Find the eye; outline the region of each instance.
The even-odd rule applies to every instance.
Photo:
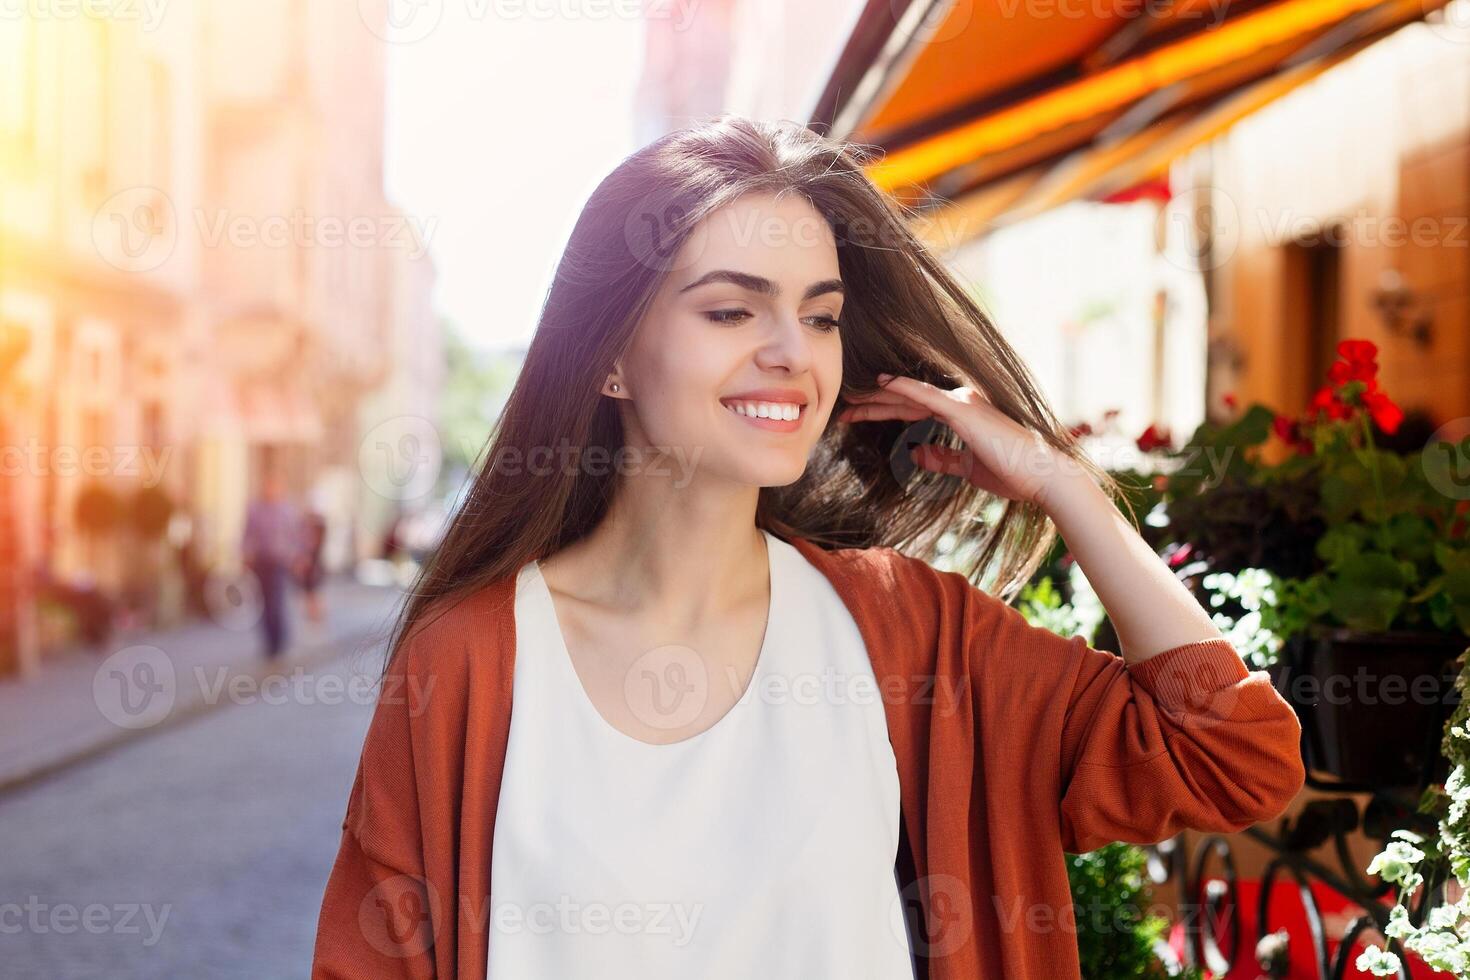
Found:
[[[711,311],[705,314],[711,321],[721,323],[731,323],[736,322],[735,317],[747,317],[751,315],[748,311],[741,309],[728,309],[724,310]]]
[[[737,322],[752,315],[749,311],[742,309],[727,309],[721,310],[709,311],[704,315],[713,322],[729,324]],[[822,315],[805,318],[822,332],[829,332],[836,329],[840,326],[840,321],[829,316]]]

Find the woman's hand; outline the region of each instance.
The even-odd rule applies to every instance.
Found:
[[[978,487],[1011,499],[1034,502],[1053,520],[1101,600],[1117,631],[1125,661],[1132,665],[1179,645],[1222,636],[1219,629],[1195,598],[1078,461],[1050,446],[1040,434],[1013,421],[979,392],[965,387],[945,390],[913,378],[878,374],[881,391],[848,398],[853,404],[838,415],[842,421],[937,418],[954,430],[966,447],[963,451],[929,445],[915,447],[914,462],[927,470],[962,476]]]
[[[884,386],[879,392],[846,397],[853,404],[839,412],[839,420],[850,422],[896,419],[917,420],[934,417],[946,424],[958,435],[966,448],[958,449],[926,444],[914,447],[910,457],[923,469],[964,477],[974,486],[1013,500],[1046,506],[1048,490],[1079,467],[1061,468],[1066,460],[1037,432],[1020,425],[996,408],[983,393],[967,386],[946,390],[918,379],[879,373],[878,382]]]

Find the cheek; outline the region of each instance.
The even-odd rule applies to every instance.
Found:
[[[827,402],[829,408],[836,399],[843,377],[843,352],[840,337],[835,330],[832,338],[825,338],[815,352],[813,363],[823,400]]]
[[[695,441],[704,436],[712,423],[719,421],[714,410],[724,411],[718,403],[718,397],[733,369],[717,341],[694,335],[680,325],[665,332],[666,342],[638,351],[636,361],[629,362],[629,377],[636,385],[637,412],[644,430],[651,440],[678,443]]]

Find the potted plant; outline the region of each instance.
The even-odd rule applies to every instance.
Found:
[[[1470,976],[1470,865],[1470,702],[1462,698],[1446,723],[1440,748],[1450,770],[1444,782],[1429,785],[1421,796],[1417,811],[1435,820],[1437,833],[1432,836],[1405,829],[1394,830],[1384,850],[1375,856],[1365,870],[1397,885],[1384,936],[1422,957],[1428,965],[1462,979]],[[1355,962],[1355,967],[1381,977],[1399,973],[1400,956],[1375,944],[1368,946]],[[1457,657],[1456,688],[1463,692],[1470,683],[1470,650]],[[1417,892],[1420,898],[1411,909],[1410,905]]]
[[[1365,340],[1347,340],[1338,345],[1339,359],[1301,417],[1282,416],[1256,404],[1228,425],[1203,424],[1178,455],[1194,462],[1169,477],[1165,504],[1172,536],[1189,544],[1213,606],[1225,608],[1226,619],[1245,620],[1256,639],[1257,666],[1267,666],[1301,715],[1307,766],[1338,778],[1333,789],[1424,785],[1424,775],[1440,758],[1435,744],[1456,695],[1453,660],[1470,642],[1470,535],[1466,535],[1470,489],[1457,496],[1442,443],[1403,453],[1378,446],[1374,433],[1392,435],[1404,415],[1377,384],[1376,346]],[[1284,442],[1285,457],[1271,463],[1266,448],[1272,436]],[[1461,450],[1470,457],[1470,438]]]

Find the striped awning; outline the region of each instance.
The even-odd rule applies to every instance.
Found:
[[[1445,0],[1079,0],[872,0],[861,14],[813,114],[812,125],[834,136],[883,149],[868,171],[876,183],[925,215],[923,234],[936,243],[958,244],[996,226],[1078,198],[1101,198],[1166,174],[1169,161],[1373,42],[1439,9]]]

